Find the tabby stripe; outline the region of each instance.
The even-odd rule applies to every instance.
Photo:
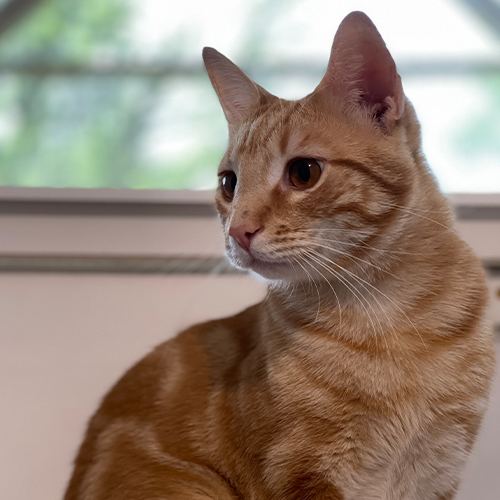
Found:
[[[292,106],[284,116],[279,113],[278,114],[277,118],[274,123],[268,124],[269,132],[261,138],[261,144],[266,143],[270,140],[273,135],[277,132],[278,128],[278,125],[282,125],[279,128],[283,128],[282,124],[283,125],[288,123],[288,121],[293,113],[295,112],[295,106]]]
[[[271,126],[271,123],[261,124],[259,128],[264,129],[262,133],[258,136],[253,138],[251,147],[256,149],[260,147],[260,145],[267,143],[276,131],[276,126],[279,121],[279,116]],[[269,120],[269,116],[262,118],[262,120]],[[250,151],[250,146],[249,149]]]
[[[237,146],[238,144],[240,148],[247,143],[250,133],[250,125],[248,125],[244,130],[242,134],[242,137],[237,139]]]
[[[438,499],[439,500],[452,500],[455,496],[457,490],[454,487],[454,489],[445,494],[440,496]]]
[[[254,118],[251,124],[250,124],[245,132],[244,138],[241,141],[239,146],[240,154],[243,150],[247,150],[249,154],[253,154],[253,148],[256,142],[254,136],[257,130],[262,126],[260,122],[264,121],[264,114],[260,114]]]
[[[341,158],[342,159],[337,159],[329,160],[333,163],[348,167],[361,173],[373,180],[377,183],[383,188],[390,193],[396,196],[403,195],[406,191],[406,186],[397,185],[389,182],[381,176],[376,173],[363,163],[351,159],[347,159]]]
[[[249,153],[255,152],[261,145],[268,143],[281,127],[280,125],[287,123],[290,117],[295,112],[295,106],[289,109],[285,115],[281,115],[281,113],[277,113],[274,120],[269,120],[269,115],[261,115],[253,122],[252,132],[248,131],[245,136],[245,141],[241,143],[241,148],[247,149]],[[264,129],[264,131],[260,137],[256,137],[256,131],[259,129]],[[262,123],[266,118],[270,121],[266,124]]]

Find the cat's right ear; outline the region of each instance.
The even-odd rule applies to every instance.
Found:
[[[207,46],[203,50],[203,58],[208,75],[217,94],[228,123],[233,125],[241,122],[252,105],[259,102],[261,93],[258,86],[233,63],[227,58],[216,50]]]

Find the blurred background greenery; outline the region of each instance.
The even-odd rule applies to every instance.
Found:
[[[199,189],[215,187],[215,172],[227,140],[226,123],[201,63],[201,48],[211,44],[230,57],[262,85],[284,98],[299,98],[313,90],[326,66],[331,42],[338,23],[350,10],[365,10],[376,23],[395,58],[403,78],[406,93],[414,103],[423,125],[424,150],[443,188],[449,192],[500,192],[500,5],[496,1],[421,0],[417,2],[390,1],[260,0],[205,2],[198,0],[5,0],[0,3],[0,185],[40,187],[109,187],[155,189]],[[493,6],[491,12],[478,9],[477,3]]]

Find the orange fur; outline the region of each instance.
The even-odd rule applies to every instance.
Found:
[[[256,85],[234,65],[211,48],[205,51],[206,66],[229,122],[230,142],[219,171],[238,175],[232,202],[218,190],[216,201],[226,239],[227,252],[235,265],[260,272],[269,282],[268,299],[235,316],[194,326],[162,345],[128,371],[106,397],[90,423],[65,500],[155,499],[340,500],[452,500],[486,407],[494,363],[492,337],[484,319],[487,297],[484,274],[477,258],[453,230],[453,216],[421,154],[419,126],[412,107],[404,97],[394,64],[374,26],[362,13],[353,13],[343,22],[336,37],[327,73],[315,93],[297,102],[281,101]],[[288,182],[287,165],[295,158],[315,158],[323,167],[318,183],[308,189],[296,189]],[[259,228],[247,253],[229,233],[230,227]],[[367,66],[373,57],[381,60],[375,84]],[[370,61],[364,57],[368,39]]]

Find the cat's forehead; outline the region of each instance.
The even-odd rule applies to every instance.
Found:
[[[282,164],[293,156],[319,153],[318,144],[311,140],[311,118],[302,101],[289,101],[277,99],[271,103],[260,108],[241,125],[232,130],[227,158],[236,172],[240,182],[248,182],[258,174],[266,177],[268,182],[277,181],[282,171]]]
[[[350,134],[348,129],[343,124],[344,120],[337,117],[333,109],[329,109],[327,113],[311,104],[307,97],[298,101],[290,101],[278,99],[259,108],[243,123],[232,129],[230,136],[230,144],[225,158],[237,175],[239,184],[251,185],[258,176],[259,182],[265,180],[268,185],[277,183],[283,174],[284,165],[294,158],[303,157],[326,159],[332,154],[332,147],[340,152],[344,147]],[[220,165],[224,169],[226,165]]]
[[[293,112],[294,107],[286,103],[274,102],[265,106],[260,107],[242,123],[230,130],[230,137],[228,150],[226,156],[226,161],[237,174],[239,184],[254,184],[253,179],[257,177],[261,179],[270,177],[272,164],[276,162],[283,154],[279,139],[286,127],[283,117]],[[220,166],[225,170],[225,164]]]
[[[235,153],[241,155],[252,155],[263,151],[271,146],[277,146],[282,153],[287,142],[282,138],[287,136],[296,123],[298,111],[300,113],[300,107],[298,101],[288,101],[277,99],[271,103],[260,107],[243,123],[235,130],[232,139]]]

